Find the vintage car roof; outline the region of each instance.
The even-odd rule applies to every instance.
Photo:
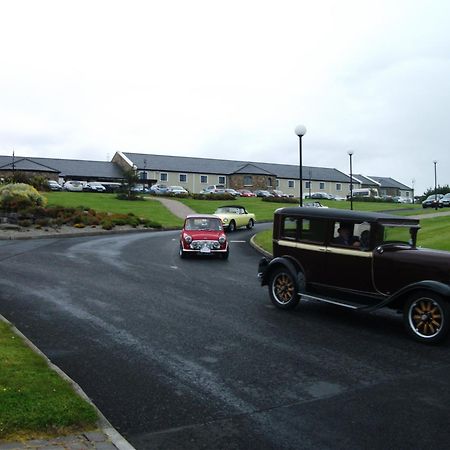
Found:
[[[296,216],[312,218],[318,218],[343,221],[377,222],[383,224],[415,226],[419,226],[419,220],[402,217],[391,214],[383,213],[369,212],[346,210],[331,208],[295,207],[288,207],[284,208],[280,208],[275,211],[275,214],[291,215]]]
[[[216,208],[216,209],[223,208],[241,208],[245,209],[245,207],[241,205],[231,204],[233,205],[222,205]]]

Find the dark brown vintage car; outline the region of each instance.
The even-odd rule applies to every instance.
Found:
[[[273,259],[264,258],[260,261],[258,273],[263,285],[268,285],[270,298],[275,306],[284,309],[295,308],[302,297],[357,310],[373,311],[383,307],[387,307],[403,313],[405,327],[413,338],[422,342],[435,343],[445,338],[449,329],[450,311],[450,252],[416,248],[417,235],[420,221],[387,214],[320,208],[295,207],[278,209],[274,215],[273,238]]]

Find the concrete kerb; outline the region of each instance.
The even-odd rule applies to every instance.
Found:
[[[98,425],[100,429],[110,440],[115,447],[120,450],[136,450],[112,425],[82,389],[79,385],[57,366],[53,364],[45,354],[41,351],[22,333],[8,320],[0,314],[0,320],[9,325],[14,333],[22,339],[28,347],[43,358],[49,367],[53,370],[62,378],[69,383],[77,394],[91,405],[95,410],[99,418]]]

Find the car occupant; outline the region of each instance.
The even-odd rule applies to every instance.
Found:
[[[350,246],[360,248],[360,243],[357,237],[353,236],[353,226],[350,224],[342,224],[341,222],[338,232],[338,237],[333,239],[333,243],[336,244],[346,246]]]

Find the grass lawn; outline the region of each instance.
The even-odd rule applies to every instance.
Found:
[[[418,240],[417,245],[424,248],[428,248],[440,250],[450,251],[450,216],[445,216],[441,217],[424,219],[420,220],[421,229],[418,234]],[[255,236],[255,240],[257,244],[270,253],[272,252],[272,227],[268,230],[262,231]]]
[[[159,223],[166,228],[181,228],[182,224],[182,220],[178,218],[170,212],[157,200],[147,199],[144,201],[134,201],[118,200],[114,194],[79,192],[46,192],[42,194],[48,199],[48,205],[57,205],[65,207],[76,207],[81,206],[93,209],[100,212],[108,212],[126,214],[133,212],[136,216],[150,219]]]
[[[75,393],[69,383],[65,381],[56,373],[48,367],[46,361],[29,348],[11,329],[10,325],[0,321],[0,439],[25,439],[42,437],[46,435],[70,433],[79,430],[94,429],[98,418],[94,408]]]

